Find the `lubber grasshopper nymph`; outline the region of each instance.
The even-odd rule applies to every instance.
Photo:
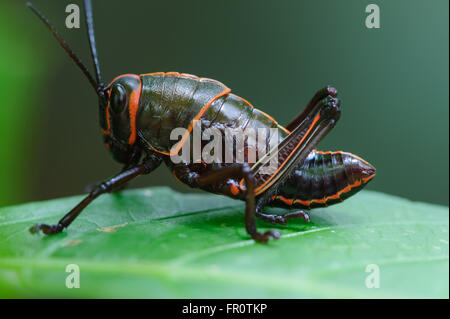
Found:
[[[178,180],[187,185],[245,201],[245,228],[255,241],[266,242],[271,237],[280,238],[277,231],[258,232],[255,223],[256,217],[271,223],[285,224],[289,218],[302,218],[309,222],[309,217],[303,209],[326,206],[340,202],[362,189],[375,176],[375,168],[363,159],[348,152],[323,152],[314,150],[320,140],[333,128],[340,116],[340,102],[335,88],[327,87],[317,92],[304,110],[285,127],[280,126],[272,117],[255,108],[247,101],[231,93],[229,88],[218,81],[175,72],[142,74],[127,74],[116,77],[109,85],[104,85],[101,76],[95,41],[91,2],[85,0],[85,19],[95,71],[95,79],[45,17],[29,3],[27,4],[47,26],[62,46],[84,73],[99,97],[100,124],[104,141],[114,159],[124,165],[123,170],[115,176],[95,186],[89,194],[55,225],[37,224],[29,229],[33,233],[41,231],[46,234],[55,234],[68,227],[87,205],[99,195],[116,190],[137,176],[150,173],[164,161]],[[174,163],[170,155],[178,152],[192,132],[193,124],[199,120],[202,130],[213,127],[224,134],[225,128],[271,128],[277,130],[277,168],[272,174],[262,174],[261,169],[270,156],[262,156],[257,162],[229,163],[182,162]],[[263,206],[273,206],[294,209],[283,215],[263,214]],[[187,129],[186,134],[176,146],[169,138],[170,132],[179,127]]]

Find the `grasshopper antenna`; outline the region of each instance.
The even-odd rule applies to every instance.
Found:
[[[50,22],[31,2],[27,2],[26,4],[38,17],[47,27],[50,30],[61,46],[68,54],[82,71],[88,79],[94,89],[99,96],[101,95],[102,87],[99,82],[96,81],[90,73],[84,63],[80,60],[67,43],[56,30],[54,26]],[[98,60],[96,65],[97,69],[97,72],[99,72],[98,65]],[[99,78],[99,73],[97,76],[97,81]],[[92,41],[91,43],[91,51],[92,49]],[[93,51],[95,52],[95,48]],[[94,44],[95,47],[95,41]]]
[[[96,77],[99,90],[103,90],[104,86],[101,75],[100,67],[97,52],[95,37],[94,31],[93,20],[92,7],[91,0],[84,0],[85,15],[85,19],[88,35],[90,46],[91,55],[93,60],[96,73]]]

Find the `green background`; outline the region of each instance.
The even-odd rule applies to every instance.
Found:
[[[281,124],[285,124],[299,112],[318,89],[328,84],[336,86],[343,102],[343,114],[337,126],[320,145],[319,149],[344,150],[359,155],[377,167],[377,177],[367,188],[418,200],[448,205],[449,104],[448,95],[448,1],[248,1],[130,1],[93,1],[98,46],[104,79],[108,81],[123,73],[146,73],[160,71],[179,71],[219,80],[257,107],[274,116]],[[87,81],[37,18],[27,9],[22,1],[1,1],[0,9],[0,205],[80,194],[86,185],[114,174],[121,168],[109,155],[101,141],[96,96]],[[83,60],[91,67],[84,27],[70,30],[64,27],[65,5],[79,1],[54,1],[34,0],[35,5],[52,21]],[[165,168],[161,167],[154,173],[135,182],[132,187],[148,185],[166,185],[181,191],[192,191],[177,184]],[[367,29],[364,24],[366,6],[369,2],[379,4],[381,12],[381,29]]]

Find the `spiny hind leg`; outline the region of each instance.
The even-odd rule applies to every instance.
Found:
[[[283,161],[283,170],[279,169],[275,174],[287,174],[304,161],[312,150],[329,131],[333,128],[340,116],[339,100],[335,97],[337,93],[333,88],[327,87],[317,93],[313,101],[324,94],[328,94],[312,107],[308,106],[307,111],[300,114],[298,118],[291,122],[291,125],[296,125],[289,135],[278,145],[278,149],[292,149],[291,153]],[[272,215],[262,213],[259,208],[254,216],[269,222],[283,225],[287,223],[287,220],[291,218],[303,218],[306,222],[310,221],[308,214],[302,210],[291,211],[283,215]],[[279,190],[277,188],[281,186],[280,182],[274,182],[271,187],[274,188],[274,194]],[[270,187],[265,189],[267,195],[261,195],[267,198],[270,197]],[[259,167],[254,168],[257,171],[261,167],[267,163],[261,162]],[[301,121],[297,125],[297,120]]]
[[[300,218],[304,220],[306,222],[310,222],[310,218],[308,214],[303,210],[297,210],[295,211],[291,211],[281,215],[271,214],[266,214],[261,212],[257,212],[256,217],[266,222],[272,223],[273,224],[277,224],[286,225],[288,219]]]
[[[248,234],[257,242],[267,242],[269,238],[278,239],[280,236],[279,232],[272,230],[267,231],[263,233],[257,231],[255,220],[256,209],[257,205],[255,205],[255,195],[254,191],[255,187],[255,180],[250,168],[245,162],[243,165],[238,165],[219,169],[205,174],[206,175],[197,176],[193,181],[193,185],[201,187],[207,185],[216,185],[224,189],[217,189],[221,193],[226,192],[228,186],[222,182],[228,178],[244,179],[246,187],[246,192],[245,199],[246,203],[245,216],[245,226]]]
[[[318,103],[323,99],[327,97],[327,96],[335,98],[337,97],[337,91],[334,87],[328,86],[324,88],[323,88],[315,93],[315,94],[306,107],[292,120],[286,125],[286,129],[290,131],[292,131],[304,121],[315,106]]]

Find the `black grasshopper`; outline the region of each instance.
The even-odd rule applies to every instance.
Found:
[[[123,170],[114,177],[95,186],[85,198],[55,225],[37,224],[30,228],[32,233],[41,231],[46,234],[55,234],[68,227],[87,205],[99,195],[116,190],[137,176],[150,173],[164,161],[179,181],[187,185],[245,201],[245,228],[253,239],[265,243],[270,237],[280,238],[277,231],[258,232],[255,223],[255,216],[271,223],[285,224],[288,218],[302,218],[309,222],[309,217],[303,209],[326,206],[340,202],[362,189],[375,176],[375,168],[363,159],[348,152],[323,152],[315,150],[316,145],[333,128],[340,116],[340,105],[336,89],[329,87],[319,90],[300,114],[283,128],[270,116],[254,107],[241,97],[234,95],[228,87],[217,81],[178,72],[141,74],[127,74],[116,77],[108,86],[103,84],[98,60],[94,34],[91,1],[85,0],[85,14],[91,53],[95,68],[95,79],[45,17],[31,3],[27,4],[48,27],[62,46],[84,73],[97,93],[99,100],[100,122],[104,142],[115,160],[125,165]],[[195,161],[182,161],[175,164],[171,159],[171,155],[177,154],[192,134],[194,123],[200,123],[201,132],[212,127],[224,137],[228,128],[272,129],[270,134],[276,138],[277,152],[270,151],[250,161],[247,153],[250,148],[248,142],[240,146],[234,142],[223,148],[223,152],[231,152],[233,159],[232,163]],[[293,210],[283,215],[263,214],[263,206],[284,207]],[[169,139],[170,131],[179,127],[187,129],[178,142]],[[276,158],[277,169],[269,174],[261,172],[269,160]],[[242,151],[246,156],[244,162],[235,162],[237,151]]]

